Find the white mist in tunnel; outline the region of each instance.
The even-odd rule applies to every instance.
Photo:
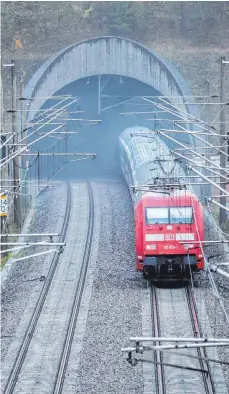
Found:
[[[74,160],[74,157],[42,157],[41,177],[48,180],[55,172],[60,171],[54,179],[70,180],[88,177],[90,178],[113,177],[121,176],[119,158],[118,139],[121,132],[126,128],[138,125],[152,128],[155,126],[153,121],[146,120],[155,116],[152,104],[143,101],[140,96],[151,96],[154,100],[160,93],[151,87],[136,80],[117,75],[103,75],[84,78],[66,86],[54,94],[59,96],[66,95],[71,95],[74,97],[79,97],[79,103],[75,102],[67,108],[67,118],[65,131],[70,132],[79,132],[76,134],[70,134],[61,139],[47,138],[39,144],[38,149],[42,151],[58,152],[97,153],[98,155],[94,161],[90,159],[81,161],[76,161],[70,162],[66,165],[66,160]],[[54,100],[48,100],[42,108],[49,108],[56,103]],[[87,120],[101,120],[100,124],[87,124]],[[75,118],[82,118],[86,121],[74,121]],[[168,119],[168,115],[160,113],[160,119],[164,116]],[[121,115],[121,113],[132,113],[128,115]],[[147,113],[137,114],[136,112],[149,112]],[[63,170],[58,171],[62,164]],[[84,111],[79,113],[76,111]]]

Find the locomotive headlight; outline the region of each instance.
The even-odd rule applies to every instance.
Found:
[[[146,250],[156,250],[156,244],[147,244],[146,246]]]
[[[201,254],[199,254],[198,257],[201,258],[204,256]]]
[[[184,244],[184,248],[187,249],[189,249],[194,248],[194,244]]]

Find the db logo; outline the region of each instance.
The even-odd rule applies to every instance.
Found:
[[[165,240],[167,241],[174,240],[175,239],[175,235],[173,234],[165,234]]]

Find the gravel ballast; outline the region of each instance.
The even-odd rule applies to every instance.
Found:
[[[22,392],[26,394],[37,393],[48,394],[52,392],[55,385],[56,377],[65,341],[69,321],[71,314],[74,296],[76,291],[81,273],[81,269],[85,247],[85,243],[87,239],[88,219],[89,215],[88,206],[88,189],[86,183],[82,182],[83,183],[71,184],[72,192],[70,214],[68,221],[67,233],[64,240],[66,244],[63,251],[59,256],[51,282],[33,334],[16,383],[15,392]],[[10,347],[4,364],[3,377],[8,376],[12,367],[11,360],[17,352],[15,350],[17,341],[20,349],[21,339],[20,326],[16,333],[14,345]],[[33,308],[28,315],[32,316]],[[23,320],[28,320],[26,315]],[[48,285],[48,276],[46,283]]]
[[[206,308],[213,336],[217,338],[229,338],[229,324],[218,298],[215,294],[207,275],[204,271],[196,283],[197,289],[196,295],[198,298],[199,304],[202,304]],[[228,302],[229,292],[229,280],[217,273],[212,272],[212,276],[214,280],[221,300],[224,306],[226,314],[229,318],[229,306]],[[228,246],[224,244],[216,245],[206,248],[206,256],[217,256],[213,259],[208,259],[211,264],[228,261]],[[205,212],[205,239],[210,240],[223,240],[223,235],[218,227],[217,228],[208,212]],[[220,347],[218,354],[219,359],[224,362],[228,362],[229,358],[229,347]],[[229,365],[221,365],[224,372],[224,376],[229,393]],[[228,272],[228,269],[225,265],[222,269]],[[203,334],[205,328],[203,326]]]
[[[84,345],[81,354],[77,377],[78,383],[74,393],[98,393],[103,394],[114,393],[123,394],[132,393],[141,394],[143,390],[142,373],[141,364],[132,368],[126,361],[121,352],[121,348],[127,345],[129,337],[142,331],[141,322],[141,289],[146,286],[144,280],[135,270],[134,227],[131,201],[126,187],[122,182],[112,183],[93,183],[93,191],[95,204],[100,204],[101,210],[100,221],[100,235],[96,267],[84,341]]]
[[[143,298],[147,285],[141,274],[135,271],[135,235],[132,202],[126,186],[121,179],[114,182],[108,180],[92,182],[92,186],[95,206],[95,229],[96,233],[95,240],[96,246],[92,252],[93,262],[87,279],[84,300],[80,308],[84,311],[83,321],[81,327],[80,340],[77,332],[73,344],[63,392],[68,394],[73,393],[108,394],[112,393],[123,394],[131,393],[142,394],[147,392],[142,372],[142,363],[138,363],[135,367],[130,367],[120,349],[130,345],[129,337],[146,333],[142,311],[148,311],[147,305],[143,305]],[[47,260],[44,255],[35,259],[17,263],[12,268],[2,289],[2,358],[3,362],[21,319],[29,304],[35,303],[43,283],[38,279],[47,272]],[[59,232],[62,224],[66,201],[66,185],[58,183],[55,188],[43,192],[37,199],[33,218],[27,232]],[[212,330],[212,334],[217,337],[229,337],[228,326],[210,285],[203,274],[194,282],[198,289],[198,295],[207,311]],[[229,291],[228,279],[213,274],[226,309],[229,314],[227,302]],[[220,349],[219,356],[220,360],[229,361],[229,351],[226,347]],[[206,220],[206,229],[210,238],[215,236],[212,223]],[[223,367],[227,387],[229,387],[229,367]],[[32,252],[37,252],[41,250],[33,247]],[[75,361],[74,375],[72,367]],[[150,375],[150,367],[146,370]],[[76,347],[78,351],[74,353]],[[152,375],[154,369],[152,365]]]
[[[48,258],[44,255],[39,257],[17,262],[13,264],[1,289],[1,360],[3,362],[21,319],[29,303],[35,304],[43,284],[41,277],[47,273]],[[28,228],[24,230],[28,233],[58,233],[61,229],[66,203],[66,185],[58,182],[53,189],[46,189],[35,199],[33,209],[33,216]],[[24,250],[23,255],[27,255],[40,252],[45,250],[45,248],[39,247],[33,247]],[[24,240],[34,242],[45,240],[49,240],[46,238],[31,237]],[[7,265],[3,270],[8,270]]]

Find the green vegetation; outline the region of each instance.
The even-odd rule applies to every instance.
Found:
[[[12,257],[13,257],[13,253],[9,252],[10,253],[6,253],[3,257],[1,254],[0,259],[0,269],[2,270],[8,260]],[[18,232],[18,231],[17,227],[13,224],[11,224],[8,228],[6,232],[9,234],[17,234]],[[18,241],[18,237],[11,237],[7,239],[11,241],[9,242],[16,242]],[[8,242],[5,240],[1,242]],[[7,248],[8,250],[8,247],[5,247],[5,249]]]
[[[2,257],[1,255],[0,260],[0,261],[1,271],[9,259],[13,256],[12,253],[7,253],[6,256]]]
[[[145,42],[150,41],[159,41],[172,38],[186,40],[189,44],[220,47],[228,44],[229,26],[229,3],[224,1],[192,2],[183,1],[179,2],[143,2],[139,1],[121,2],[104,1],[100,2],[37,2],[2,2],[2,42],[3,48],[15,48],[15,38],[19,36],[25,49],[46,47],[47,51],[60,48],[65,44],[100,35],[117,35],[127,37]]]
[[[105,30],[111,34],[130,36],[134,36],[151,35],[160,32],[163,36],[170,31],[176,35],[197,42],[221,42],[229,30],[228,20],[229,12],[229,5],[225,2],[188,2],[184,1],[178,2],[137,2],[133,1],[127,2],[109,2],[85,2],[84,7],[84,16],[91,22],[94,27]]]
[[[111,2],[97,2],[89,3],[84,5],[84,15],[93,25],[97,29],[105,29],[110,35],[130,36],[135,33],[141,33],[146,31],[147,27],[145,23],[146,16],[144,3],[140,2]]]

